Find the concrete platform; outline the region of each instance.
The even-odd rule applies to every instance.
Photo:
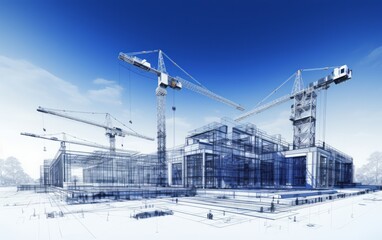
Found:
[[[250,202],[236,201],[229,199],[209,199],[202,197],[186,197],[178,198],[178,203],[172,198],[167,198],[127,201],[108,201],[91,204],[81,204],[69,205],[60,199],[59,195],[52,193],[37,193],[30,191],[17,192],[15,188],[0,188],[0,239],[7,239],[103,239],[187,239],[241,239],[245,238],[268,239],[280,238],[287,239],[381,239],[382,231],[379,220],[382,215],[382,192],[377,192],[332,200],[313,204],[279,208],[273,213],[260,213],[253,210],[257,205],[252,206]],[[168,209],[173,211],[173,215],[163,216],[138,220],[131,217],[136,213],[149,208],[156,209]],[[212,220],[206,217],[210,211],[214,215]]]

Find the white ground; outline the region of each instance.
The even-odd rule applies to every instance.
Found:
[[[273,214],[254,214],[261,217],[278,218],[273,220],[251,216],[251,212],[242,212],[244,215],[231,209],[223,209],[209,205],[203,205],[198,198],[179,198],[178,205],[170,199],[163,199],[115,202],[78,205],[66,205],[52,193],[16,192],[15,188],[0,188],[0,240],[15,239],[34,239],[38,240],[55,239],[104,239],[108,240],[125,239],[191,239],[195,240],[206,239],[274,239],[278,238],[291,239],[382,239],[382,226],[381,222],[382,210],[382,191],[359,196],[316,204],[305,205],[299,208],[292,208]],[[136,220],[129,216],[140,211],[146,207],[173,209],[175,215]],[[54,211],[63,213],[64,217],[47,218],[45,213]],[[211,208],[214,215],[214,220],[209,220],[205,217]]]

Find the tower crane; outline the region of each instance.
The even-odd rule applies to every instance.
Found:
[[[61,113],[57,111],[39,106],[37,109],[38,112],[40,112],[53,115],[84,123],[103,128],[106,130],[106,134],[109,138],[110,142],[110,146],[109,148],[111,153],[114,153],[116,149],[115,144],[115,136],[125,137],[126,135],[140,138],[153,141],[154,139],[132,131],[128,131],[117,127],[113,127],[106,125],[87,120],[83,119],[73,116]],[[106,117],[110,117],[109,113]]]
[[[49,137],[43,136],[36,134],[32,133],[22,132],[21,135],[31,137],[43,139],[52,141],[56,141],[61,143],[61,149],[63,149],[63,151],[66,147],[65,143],[67,143],[85,146],[88,147],[96,148],[101,149],[105,149],[109,150],[111,148],[110,147],[102,145],[84,142],[69,140],[65,139],[65,137],[63,139],[60,139],[56,137]],[[133,155],[133,154],[137,154],[139,152],[129,150],[119,149],[116,148],[115,150],[119,152],[122,152],[127,153]],[[66,133],[62,133],[64,136],[66,135],[64,134]]]
[[[169,87],[176,90],[181,90],[182,88],[186,88],[190,90],[206,96],[210,98],[228,105],[242,111],[245,109],[242,106],[218,95],[209,90],[203,86],[194,78],[184,70],[161,50],[154,50],[150,51],[145,51],[129,53],[128,54],[120,52],[118,58],[123,61],[143,70],[152,73],[158,77],[158,85],[156,89],[157,103],[157,148],[158,160],[161,167],[159,174],[159,185],[166,185],[166,135],[165,102],[167,92],[166,88]],[[198,84],[198,85],[177,76],[172,76],[167,73],[166,67],[164,61],[164,57],[165,57],[188,76]],[[158,69],[152,67],[150,63],[144,59],[140,59],[135,55],[148,54],[151,53],[158,53]]]
[[[251,116],[264,111],[272,107],[293,99],[294,103],[291,107],[291,115],[290,119],[293,124],[293,149],[298,149],[306,147],[310,147],[315,145],[316,113],[316,100],[318,91],[328,89],[333,83],[336,85],[348,80],[352,78],[352,70],[349,69],[347,65],[345,65],[338,67],[331,67],[307,69],[301,69],[296,72],[266,97],[255,106],[255,108],[235,118],[235,121],[241,121]],[[306,71],[327,70],[329,69],[333,69],[332,73],[314,82],[310,83],[308,87],[304,88],[302,78],[302,72]],[[276,92],[287,82],[294,77],[295,77],[293,88],[291,93],[264,104],[261,104]]]

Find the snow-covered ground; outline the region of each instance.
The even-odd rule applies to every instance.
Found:
[[[17,192],[15,188],[0,188],[0,240],[15,239],[82,239],[178,239],[184,240],[189,239],[273,239],[277,238],[290,239],[382,239],[382,226],[380,221],[382,214],[382,191],[358,196],[289,208],[276,208],[276,213],[262,213],[247,211],[251,208],[246,205],[245,210],[240,209],[240,203],[233,202],[227,209],[218,204],[203,204],[203,198],[179,198],[178,204],[172,199],[155,199],[135,201],[107,202],[93,204],[67,205],[52,193]],[[131,215],[147,209],[173,209],[174,215],[135,220]],[[212,221],[205,217],[210,211],[214,216]],[[47,213],[53,213],[55,218],[47,218]]]

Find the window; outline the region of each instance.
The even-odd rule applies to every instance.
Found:
[[[341,70],[341,74],[342,74],[346,71],[345,70],[343,67]]]

